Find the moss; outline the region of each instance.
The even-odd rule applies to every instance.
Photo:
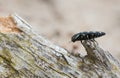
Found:
[[[14,74],[19,75],[15,73],[19,72],[13,67],[13,62],[11,60],[12,58],[9,51],[5,48],[4,49],[0,51],[0,62],[3,66],[5,69],[6,70],[8,71],[4,71],[3,74],[5,77],[9,77],[9,78],[13,76]],[[17,76],[16,75],[16,77],[17,77]]]
[[[0,57],[0,63],[3,63],[3,59],[4,58]]]
[[[7,61],[11,62],[11,59],[12,57],[8,49],[4,48],[0,51],[0,57],[1,57],[7,60]]]
[[[80,61],[76,63],[78,64],[76,65],[78,69],[79,68],[83,65],[83,64],[84,63]]]

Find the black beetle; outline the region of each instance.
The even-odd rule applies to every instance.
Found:
[[[73,35],[71,39],[72,42],[86,40],[94,40],[94,38],[100,37],[106,34],[103,32],[97,32],[99,31],[94,32],[90,31],[91,32],[81,32]]]

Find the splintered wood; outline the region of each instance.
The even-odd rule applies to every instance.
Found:
[[[116,59],[108,52],[107,52],[102,49],[97,45],[94,45],[96,46],[90,44],[87,41],[82,43],[87,53],[86,57],[79,54],[75,55],[71,54],[66,50],[65,49],[54,44],[49,41],[36,33],[33,31],[31,26],[16,14],[14,14],[12,15],[4,18],[0,18],[0,78],[120,78],[120,65]],[[16,34],[16,33],[20,33],[21,34]],[[77,48],[76,46],[73,48]]]
[[[11,16],[7,16],[9,17],[0,17],[0,32],[7,33],[20,33],[21,32],[20,29],[17,28],[16,25],[13,20]]]

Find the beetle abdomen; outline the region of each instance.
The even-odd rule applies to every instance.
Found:
[[[95,38],[100,37],[106,34],[103,32],[97,32],[99,31],[94,32],[90,31],[91,32],[81,32],[73,35],[71,39],[72,41],[72,42],[86,40],[90,40]]]

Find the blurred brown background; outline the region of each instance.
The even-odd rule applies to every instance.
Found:
[[[102,31],[106,32],[106,36],[96,39],[99,43],[99,45],[107,51],[108,51],[115,57],[119,59],[120,59],[120,0],[0,0],[0,15],[2,16],[6,16],[15,12],[23,18],[29,23],[33,26],[33,28],[35,31],[51,41],[52,42],[67,49],[68,51],[73,52],[80,52],[81,54],[85,54],[84,49],[80,43],[79,42],[73,43],[71,41],[71,36],[76,33],[83,31]]]

